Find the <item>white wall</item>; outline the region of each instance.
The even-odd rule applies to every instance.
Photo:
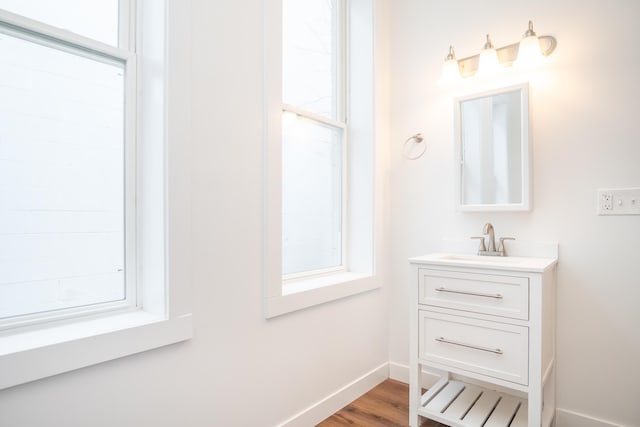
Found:
[[[191,0],[190,22],[176,31],[191,31],[191,45],[179,47],[183,55],[191,54],[192,69],[189,81],[172,82],[179,90],[191,90],[191,140],[185,140],[177,157],[191,177],[175,177],[172,188],[191,195],[191,207],[174,204],[169,209],[191,209],[191,234],[174,242],[193,256],[182,263],[192,268],[173,272],[173,277],[193,287],[195,337],[190,341],[0,391],[0,426],[5,427],[79,427],[272,426],[284,421],[388,361],[388,300],[386,287],[270,320],[262,318],[263,134],[262,0],[215,2],[204,0]],[[377,160],[379,169],[376,213],[382,225],[377,230],[376,282],[387,283],[388,233],[387,167],[386,144],[377,143]],[[387,99],[381,83],[377,123],[380,141],[386,141]],[[386,77],[384,52],[380,51],[381,81]],[[189,2],[172,0],[174,7],[185,8]],[[381,22],[380,36],[387,30]]]
[[[558,300],[557,348],[558,374],[558,408],[629,426],[640,426],[640,370],[637,365],[640,358],[640,217],[600,217],[595,215],[596,188],[640,186],[640,142],[638,137],[640,54],[637,31],[640,3],[636,0],[617,0],[613,3],[596,0],[535,1],[465,0],[438,1],[406,0],[393,2],[391,18],[391,76],[392,236],[391,281],[393,285],[390,339],[390,360],[401,365],[408,363],[408,257],[439,250],[442,237],[466,238],[480,233],[484,222],[493,222],[498,236],[514,236],[521,240],[558,241],[560,245],[557,294]],[[531,112],[533,155],[533,210],[529,213],[457,213],[453,206],[453,122],[452,93],[436,84],[449,44],[453,44],[460,58],[478,53],[488,31],[497,47],[518,41],[531,18],[539,35],[553,34],[559,45],[545,68],[533,77],[531,87]],[[401,142],[416,132],[425,133],[428,150],[417,162],[401,158]],[[586,424],[567,412],[562,417],[565,426]],[[465,90],[472,91],[480,88],[472,84]]]
[[[194,288],[195,338],[191,341],[0,391],[0,423],[3,427],[60,426],[205,426],[276,425],[388,360],[404,365],[408,360],[408,257],[438,250],[441,238],[477,235],[485,221],[493,221],[499,236],[511,235],[523,240],[558,240],[561,248],[558,281],[558,407],[625,425],[639,425],[640,407],[633,401],[640,393],[639,283],[640,221],[638,217],[595,217],[595,188],[640,185],[640,148],[637,132],[640,55],[636,23],[640,15],[640,4],[635,0],[541,1],[455,0],[446,1],[394,0],[391,9],[391,147],[391,200],[387,200],[384,143],[378,149],[378,194],[376,212],[384,225],[387,208],[391,207],[391,241],[384,228],[378,230],[377,253],[380,260],[390,259],[391,275],[387,275],[385,262],[378,262],[377,270],[382,289],[267,321],[262,318],[262,121],[262,0],[218,2],[191,0],[191,51],[192,141],[185,141],[180,157],[191,176],[177,178],[176,191],[191,192],[191,234],[178,243],[193,254],[190,268],[173,274]],[[456,213],[453,208],[453,120],[450,94],[435,84],[449,43],[454,43],[460,56],[477,53],[488,30],[498,46],[516,41],[531,18],[540,34],[552,33],[560,43],[541,79],[531,86],[534,157],[534,209],[531,213],[497,214]],[[403,140],[418,131],[424,132],[429,151],[413,163],[400,157]],[[380,136],[384,139],[386,98],[378,97]],[[391,298],[391,321],[388,329],[387,300]],[[382,78],[386,60],[378,58]]]

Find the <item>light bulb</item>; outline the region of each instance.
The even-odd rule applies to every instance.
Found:
[[[438,83],[446,85],[455,83],[461,80],[461,78],[458,63],[456,59],[454,51],[452,46],[449,47],[449,53],[445,59],[445,61],[442,66],[441,78]]]
[[[499,73],[502,69],[498,59],[497,53],[491,41],[489,34],[487,34],[486,38],[487,40],[483,49],[480,54],[478,68],[476,75],[479,77],[483,77]]]
[[[529,21],[529,27],[523,38],[520,42],[518,50],[518,55],[514,65],[519,68],[527,68],[537,66],[545,58],[541,51],[539,40],[536,34],[533,30],[533,26],[532,21]]]

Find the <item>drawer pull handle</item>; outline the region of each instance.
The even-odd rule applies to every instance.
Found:
[[[453,293],[460,294],[476,296],[483,297],[499,299],[501,299],[504,297],[500,294],[494,294],[480,293],[464,291],[447,289],[443,287],[440,287],[435,289],[436,291],[441,292]]]
[[[485,347],[478,346],[464,343],[450,340],[446,339],[443,337],[435,338],[435,340],[439,342],[455,345],[474,349],[493,353],[498,354],[503,354],[503,351],[500,349],[493,349]]]

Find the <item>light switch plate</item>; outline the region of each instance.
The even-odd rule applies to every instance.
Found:
[[[597,190],[597,215],[640,215],[640,187],[636,187],[634,188],[600,189]]]

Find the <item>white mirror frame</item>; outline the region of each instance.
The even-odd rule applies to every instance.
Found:
[[[456,207],[458,211],[482,212],[487,211],[529,211],[531,207],[531,151],[529,117],[529,83],[515,85],[460,97],[454,99],[455,143],[455,181]],[[521,140],[522,196],[521,203],[497,204],[462,204],[462,152],[461,103],[467,101],[514,91],[519,89],[521,97]]]

